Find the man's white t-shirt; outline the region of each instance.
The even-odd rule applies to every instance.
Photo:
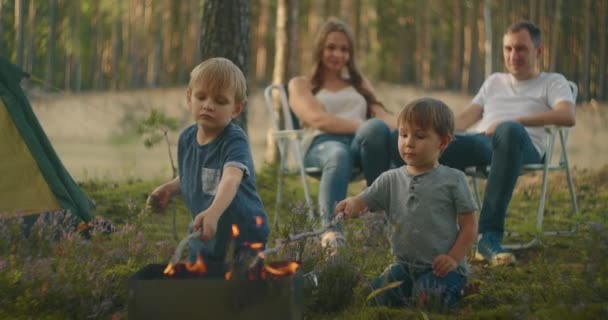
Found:
[[[535,78],[523,81],[517,80],[509,73],[495,73],[486,79],[478,93],[471,102],[481,106],[483,110],[483,117],[473,131],[483,132],[494,123],[512,120],[519,117],[524,117],[531,114],[549,111],[558,103],[562,101],[570,101],[574,106],[575,102],[572,91],[565,77],[557,73],[546,73],[542,72]],[[547,134],[541,125],[540,127],[525,127],[532,141],[540,156],[544,156]]]

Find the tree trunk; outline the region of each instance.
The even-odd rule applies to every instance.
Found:
[[[250,0],[206,0],[204,4],[203,14],[201,28],[201,56],[203,60],[213,57],[224,57],[234,62],[241,70],[243,74],[247,74],[247,68],[249,49]],[[234,122],[240,126],[247,132],[247,110],[246,108]]]
[[[322,22],[324,11],[324,0],[311,0],[308,15],[308,32],[306,33],[306,37],[302,43],[303,45],[302,55],[300,60],[307,73],[312,67],[312,51],[314,46],[315,38],[320,28]]]
[[[423,81],[423,56],[425,55],[424,48],[424,20],[425,15],[423,10],[426,10],[422,7],[425,7],[422,0],[418,0],[416,3],[416,17],[414,22],[414,26],[416,38],[415,43],[415,53],[414,58],[416,65],[416,85],[418,86],[422,85]],[[379,7],[385,4],[379,3]],[[381,10],[381,7],[377,9]],[[381,63],[383,59],[380,59]]]
[[[46,84],[52,86],[54,82],[55,49],[55,42],[57,30],[57,0],[50,0],[49,9],[49,32],[48,41],[46,71]],[[0,34],[2,34],[1,29]]]
[[[555,0],[555,9],[553,21],[551,42],[550,45],[550,62],[549,71],[553,73],[556,69],[557,63],[557,59],[558,37],[560,29],[561,23],[561,6],[562,0]]]
[[[26,53],[27,51],[27,57],[26,61],[25,70],[31,73],[33,72],[33,66],[35,58],[35,48],[34,41],[35,33],[36,11],[35,2],[34,0],[30,0],[28,11],[28,25],[27,48]]]
[[[469,84],[471,68],[471,59],[473,50],[472,31],[475,27],[475,16],[476,16],[474,8],[471,8],[467,6],[465,10],[466,16],[464,26],[464,40],[463,63],[461,83],[461,90],[464,94],[469,92]]]
[[[480,31],[483,31],[483,27],[484,25],[481,11],[483,3],[479,0],[473,0],[473,12],[472,37],[472,45],[470,65],[469,90],[469,94],[475,93],[481,85],[483,76],[481,60],[481,54],[483,53],[484,41],[483,42],[484,34]]]
[[[90,72],[88,72],[89,77],[86,79],[87,83],[85,86],[87,85],[94,89],[99,89],[101,69],[100,57],[102,56],[102,42],[100,38],[102,38],[101,32],[99,32],[102,24],[101,17],[100,2],[93,2],[91,5],[94,13],[89,30],[90,34],[90,41],[88,45],[93,46],[93,49],[91,53],[90,66],[89,64]]]
[[[529,0],[529,18],[527,18],[531,21],[535,22],[539,21],[537,19],[536,12],[537,14],[537,4],[536,0]]]
[[[356,18],[353,14],[353,7],[354,3],[352,2],[355,0],[340,0],[340,19],[347,23],[351,29],[354,27],[355,23],[355,18]]]
[[[202,62],[201,59],[201,47],[200,43],[201,29],[201,25],[202,9],[201,4],[203,3],[199,0],[191,0],[192,9],[191,10],[191,19],[192,39],[196,40],[195,46],[192,50],[193,54],[193,60],[191,64],[193,66],[195,66]]]
[[[179,26],[174,37],[178,40],[177,45],[177,51],[178,61],[182,62],[177,64],[177,83],[181,83],[187,79],[186,72],[186,63],[183,63],[186,61],[185,52],[185,34],[187,19],[179,18]],[[177,13],[180,18],[188,15],[184,10],[184,8],[188,8],[182,4],[184,3],[178,3]],[[248,73],[244,73],[245,75]]]
[[[4,18],[3,13],[5,8],[4,5],[5,0],[0,0],[0,35],[4,35]],[[7,56],[5,53],[5,46],[4,41],[0,41],[0,55]]]
[[[608,27],[607,23],[608,17],[608,5],[606,0],[600,1],[600,7],[598,8],[599,30],[599,63],[597,99],[600,100],[604,100],[606,87],[606,74],[608,71],[606,68],[606,30]]]
[[[289,16],[288,13],[288,0],[277,0],[276,22],[275,43],[275,48],[274,65],[272,83],[281,85],[286,83],[286,74],[288,54],[288,35],[287,28]],[[268,128],[267,133],[267,143],[265,155],[265,162],[271,164],[277,163],[278,158],[278,153],[276,141],[273,136],[274,128]],[[276,92],[273,96],[274,113],[273,117],[278,120],[282,119],[282,114],[280,106],[280,99]]]
[[[26,0],[15,0],[15,26],[16,54],[16,62],[17,66],[23,68],[24,64],[24,22],[26,5],[25,4]]]
[[[160,83],[160,78],[162,61],[163,35],[164,20],[162,18],[163,10],[163,4],[158,2],[154,6],[155,26],[155,39],[154,44],[153,55],[151,64],[152,64],[150,76],[150,83],[152,87],[158,87]],[[200,54],[200,49],[197,49],[199,52]]]
[[[444,6],[439,5],[435,7],[436,12],[436,16],[439,17],[439,30],[440,32],[437,38],[437,67],[434,74],[435,74],[434,78],[436,79],[436,88],[441,89],[446,89],[447,85],[446,75],[448,74],[447,69],[447,63],[448,59],[447,54],[446,43],[450,33],[449,27],[447,19],[443,19],[446,11]]]
[[[122,1],[115,4],[113,11],[112,34],[111,36],[112,40],[112,58],[111,75],[111,79],[110,88],[114,90],[119,90],[120,67],[120,63],[122,48]]]
[[[583,68],[583,77],[582,94],[582,98],[584,102],[588,102],[590,99],[590,81],[591,59],[591,22],[590,24],[591,16],[591,0],[584,0],[584,18],[583,16],[584,23],[584,45]]]
[[[257,83],[261,83],[266,80],[266,71],[267,67],[266,64],[268,56],[268,52],[266,49],[266,41],[268,30],[269,19],[270,11],[269,0],[260,0],[260,9],[258,21],[255,34],[255,53],[256,57],[255,70],[255,79]]]
[[[287,33],[287,50],[288,48],[286,63],[287,63],[286,70],[286,74],[285,83],[291,78],[295,76],[299,73],[298,58],[298,49],[299,45],[298,40],[298,29],[299,23],[298,19],[299,15],[299,0],[288,0],[288,10]]]
[[[450,87],[453,89],[459,89],[461,85],[462,67],[463,58],[462,57],[462,36],[463,32],[462,23],[462,5],[460,1],[451,2],[453,6],[452,43],[452,47],[450,69]]]
[[[73,0],[72,4],[73,8],[71,14],[73,21],[73,29],[71,34],[74,47],[74,52],[72,60],[73,62],[73,90],[78,93],[82,87],[82,46],[80,37],[81,19],[81,0]]]
[[[492,36],[493,32],[491,14],[491,0],[485,0],[484,3],[484,9],[483,9],[485,37],[484,41],[485,61],[485,68],[484,72],[485,78],[488,78],[493,71],[492,68]]]
[[[544,39],[551,39],[551,31],[548,25],[548,20],[546,16],[547,6],[547,2],[544,0],[540,0],[539,7],[539,22],[542,33]],[[544,40],[546,44],[544,48],[542,57],[540,62],[541,70],[547,70],[549,62],[549,52],[550,48],[548,46],[549,43]],[[548,1],[551,2],[553,1]]]
[[[432,54],[429,53],[432,51],[431,23],[431,13],[432,1],[428,1],[423,8],[423,12],[422,31],[423,37],[421,43],[422,44],[420,53],[421,57],[422,67],[422,88],[426,90],[431,89],[431,62]]]

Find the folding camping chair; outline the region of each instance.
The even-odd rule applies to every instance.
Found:
[[[536,235],[531,241],[518,243],[506,244],[502,246],[508,249],[521,249],[528,248],[537,244],[540,240],[540,235],[556,235],[571,234],[576,232],[578,228],[578,221],[574,222],[570,229],[562,230],[553,230],[543,231],[543,221],[548,188],[548,175],[550,171],[564,171],[566,175],[568,184],[573,217],[577,217],[579,214],[572,176],[568,161],[566,146],[571,127],[546,126],[545,130],[549,135],[546,144],[546,151],[543,163],[537,164],[528,164],[523,166],[521,174],[537,171],[542,171],[541,193],[537,212],[536,225]],[[475,196],[479,209],[482,204],[477,180],[478,178],[487,179],[490,170],[490,166],[485,167],[469,167],[465,169],[465,174],[471,177]],[[557,137],[559,137],[560,151],[560,157],[559,162],[553,163],[552,161],[555,143]],[[578,89],[575,83],[568,81],[573,93],[574,101],[576,101]],[[504,232],[508,236],[519,236],[519,232]]]
[[[288,102],[287,90],[284,84],[273,84],[266,87],[264,91],[265,103],[272,122],[274,131],[273,135],[278,145],[280,161],[278,172],[278,178],[276,198],[276,208],[278,208],[282,202],[283,184],[283,178],[285,174],[297,172],[300,176],[302,186],[304,190],[305,203],[308,210],[308,215],[310,219],[314,218],[313,204],[307,180],[307,176],[320,177],[322,172],[321,168],[315,167],[304,167],[304,157],[301,142],[304,131],[301,129],[299,120],[296,115],[292,112]],[[275,101],[272,94],[275,89],[279,94],[279,100],[282,117],[282,122],[275,114],[274,106]],[[361,172],[361,168],[353,168],[353,177],[359,177]],[[274,224],[278,226],[278,214],[275,214]],[[293,163],[295,161],[295,169],[290,164],[290,154]]]

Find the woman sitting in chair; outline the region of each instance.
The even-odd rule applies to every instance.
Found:
[[[290,106],[302,123],[305,130],[303,141],[305,166],[321,168],[321,172],[318,205],[323,224],[326,225],[333,219],[335,203],[346,198],[347,188],[353,174],[353,169],[360,168],[369,186],[383,172],[389,169],[392,150],[391,132],[396,126],[396,118],[385,109],[375,96],[371,84],[362,75],[354,62],[354,43],[352,33],[346,24],[336,19],[330,19],[322,28],[316,40],[313,55],[313,68],[311,77],[299,76],[291,79],[288,86]],[[337,248],[344,240],[340,227],[324,234],[321,242],[324,247]]]

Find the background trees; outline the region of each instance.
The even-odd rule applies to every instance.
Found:
[[[201,37],[215,37],[240,56],[252,87],[265,85],[272,82],[275,53],[285,63],[282,75],[305,73],[310,69],[311,45],[320,24],[329,16],[339,17],[349,22],[357,38],[357,58],[366,75],[374,80],[416,85],[426,89],[454,89],[472,93],[478,89],[486,74],[503,70],[501,43],[503,30],[512,22],[521,19],[531,19],[542,28],[546,50],[542,60],[543,69],[559,72],[579,84],[581,101],[605,100],[608,88],[606,54],[608,0],[591,1],[557,0],[468,0],[462,1],[422,0],[303,0],[299,1],[271,0],[238,1],[230,5],[211,0],[124,0],[51,0],[47,1],[17,0],[0,0],[0,54],[7,57],[50,87],[71,91],[90,90],[113,90],[182,85],[186,83],[189,70],[210,52],[217,55],[212,42],[200,41]],[[225,43],[237,39],[229,32],[216,32],[207,25],[222,23],[232,5],[237,11],[249,6],[246,19],[225,22],[247,28],[249,55],[244,48],[234,51],[235,46],[246,40]],[[277,29],[277,6],[286,3],[286,30]],[[284,53],[273,44],[285,34],[289,43]]]

